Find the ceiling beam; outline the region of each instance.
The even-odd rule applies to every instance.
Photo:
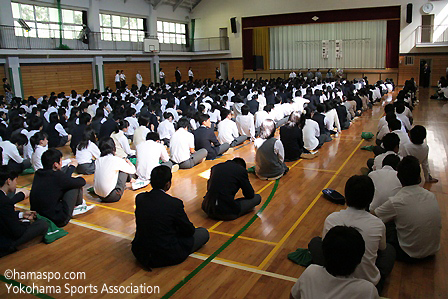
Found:
[[[178,0],[174,6],[173,7],[173,12],[185,1],[183,0]]]
[[[190,12],[194,10],[197,5],[202,1],[200,0],[194,4],[191,9]]]
[[[162,4],[163,0],[155,0],[153,3],[153,8],[156,9]]]

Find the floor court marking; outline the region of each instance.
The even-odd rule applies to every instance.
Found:
[[[241,270],[258,274],[280,279],[293,282],[297,282],[297,278],[275,273],[263,270],[257,269],[258,266],[250,265],[217,257],[210,262],[222,265]],[[133,235],[120,232],[110,229],[89,223],[80,220],[72,219],[71,218],[70,223],[79,226],[96,231],[113,236],[132,241],[134,237]],[[211,256],[209,255],[197,252],[190,254],[190,257],[199,259],[204,261]],[[15,205],[19,207],[25,209],[29,209],[29,207],[25,205],[19,204]],[[42,298],[50,299],[53,297],[43,297]]]
[[[169,298],[185,285],[192,278],[211,262],[223,251],[234,241],[248,228],[255,222],[255,220],[259,218],[259,214],[261,214],[273,198],[276,191],[279,183],[279,179],[277,179],[273,188],[269,196],[263,205],[255,215],[235,234],[227,241],[197,267],[184,278],[162,297],[166,299]]]
[[[237,237],[240,239],[262,243],[274,246],[278,244],[275,242],[267,241],[260,239],[253,238],[242,236]],[[232,237],[234,235],[229,233],[218,231],[214,231],[216,230],[209,229],[209,232],[212,233],[218,234],[226,236],[228,236]]]
[[[276,246],[268,255],[258,267],[259,270],[263,269],[266,265],[273,257],[292,233],[297,227],[315,204],[321,196],[321,191],[318,194],[304,212],[277,244]],[[323,189],[327,188],[333,181],[360,147],[365,140],[361,140],[356,147],[349,156],[340,167],[338,170],[326,184]]]
[[[334,170],[318,169],[313,168],[299,167],[297,168],[299,169],[308,170],[315,171],[324,172],[335,173],[338,171]]]

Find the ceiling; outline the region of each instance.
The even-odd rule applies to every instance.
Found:
[[[174,11],[179,8],[183,8],[187,9],[192,10],[202,1],[200,0],[148,0],[154,7],[156,10],[161,4],[173,6],[173,11]]]

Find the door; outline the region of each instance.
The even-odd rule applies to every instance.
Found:
[[[228,80],[229,73],[228,72],[229,66],[228,68],[228,63],[224,62],[226,63],[220,63],[220,66],[221,76],[223,80]]]
[[[424,58],[420,58],[420,75],[419,86],[426,87],[430,87],[431,85],[431,81],[432,65],[432,59]],[[429,69],[431,72],[428,73],[424,71],[426,63],[427,64],[428,64]]]
[[[432,15],[422,15],[422,24],[421,39],[421,43],[432,43],[433,28],[434,19],[434,15],[430,14]]]

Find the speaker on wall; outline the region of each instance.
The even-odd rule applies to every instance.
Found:
[[[231,27],[232,34],[233,33],[237,33],[236,17],[234,17],[230,19]]]
[[[408,23],[412,23],[412,13],[413,5],[412,3],[408,3],[407,5],[406,14],[406,22]]]

